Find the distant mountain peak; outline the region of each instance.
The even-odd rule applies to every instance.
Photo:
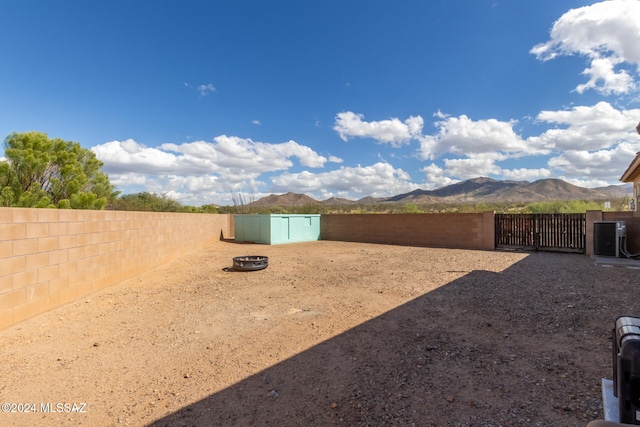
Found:
[[[415,189],[411,192],[384,198],[376,198],[368,196],[355,201],[341,198],[333,198],[320,202],[306,195],[290,192],[280,195],[272,194],[250,204],[257,207],[278,206],[303,206],[307,204],[337,205],[356,204],[398,203],[402,204],[411,203],[421,204],[440,203],[475,203],[486,202],[490,203],[529,202],[559,200],[607,200],[624,196],[631,191],[629,185],[621,185],[590,189],[576,186],[560,179],[553,178],[543,179],[532,182],[524,181],[498,180],[487,177],[479,177],[464,181],[434,190]]]

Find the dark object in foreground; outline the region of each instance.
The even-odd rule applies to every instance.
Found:
[[[233,258],[233,269],[243,271],[252,271],[264,269],[268,266],[268,257],[264,256],[257,256],[253,255],[251,256],[241,256]]]
[[[618,317],[615,323],[615,328],[613,332],[613,367],[614,395],[619,399],[620,422],[630,424],[640,424],[640,318],[628,316]]]

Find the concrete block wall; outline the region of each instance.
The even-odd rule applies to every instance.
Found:
[[[213,241],[231,235],[230,215],[67,210],[16,208],[0,208],[0,330],[23,320],[64,304],[80,299],[134,275],[143,272]]]
[[[374,243],[451,248],[492,250],[495,248],[495,228],[493,212],[480,213],[424,214],[330,214],[321,216],[320,233],[321,240],[327,240]]]

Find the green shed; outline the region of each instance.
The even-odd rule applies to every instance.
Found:
[[[266,244],[277,244],[320,240],[320,214],[244,214],[242,215],[234,215],[234,240],[240,242],[250,242]]]

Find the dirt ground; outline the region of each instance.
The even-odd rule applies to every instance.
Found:
[[[639,269],[598,265],[588,256],[573,254],[454,250],[321,241],[273,246],[217,242],[154,270],[0,332],[1,426],[103,426],[122,425],[145,426],[329,426],[585,426],[588,421],[602,417],[600,378],[612,376],[610,331],[617,315],[640,315]],[[268,255],[269,268],[251,272],[228,271],[234,255]]]

